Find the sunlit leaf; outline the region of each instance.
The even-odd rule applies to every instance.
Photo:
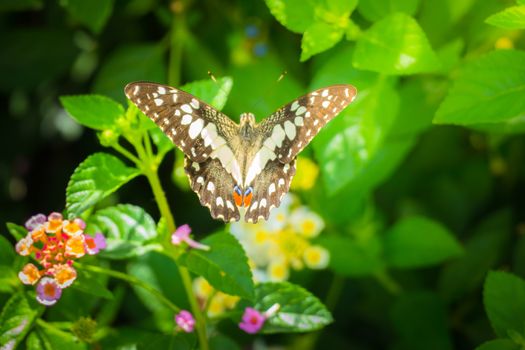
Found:
[[[402,12],[410,15],[414,15],[419,5],[420,0],[368,0],[364,1],[360,1],[358,5],[358,10],[364,17],[370,21],[375,22],[392,13],[398,12]]]
[[[486,19],[486,23],[490,24],[494,26],[506,29],[525,29],[525,5],[520,5],[507,8],[504,10],[493,15]]]
[[[310,26],[314,19],[315,2],[311,0],[265,0],[267,6],[272,14],[283,26],[292,31],[298,33],[302,33]]]
[[[43,306],[38,304],[35,300],[29,297],[23,292],[19,292],[11,297],[3,307],[0,316],[0,343],[7,349],[14,349],[22,340],[31,328],[35,320],[42,311],[43,313]]]
[[[78,96],[62,96],[60,100],[62,104],[71,117],[79,123],[92,129],[101,130],[108,129],[116,126],[116,122],[118,118],[124,115],[124,109],[120,104],[105,96],[93,95],[80,95]]]

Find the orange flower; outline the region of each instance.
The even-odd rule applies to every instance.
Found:
[[[69,286],[73,283],[77,276],[76,270],[72,267],[70,265],[64,264],[60,264],[62,265],[55,265],[54,270],[54,277],[56,281],[60,288],[65,288]]]
[[[28,263],[23,267],[22,271],[20,271],[18,275],[20,280],[25,284],[28,285],[34,285],[38,281],[41,276],[41,274],[37,267],[33,264],[32,263]]]
[[[85,255],[85,239],[84,235],[80,234],[81,235],[74,236],[68,239],[66,243],[65,250],[65,256],[77,258],[79,258]]]
[[[33,242],[32,236],[28,234],[25,238],[22,238],[18,243],[17,241],[16,248],[15,246],[16,252],[20,255],[25,256],[30,255]]]

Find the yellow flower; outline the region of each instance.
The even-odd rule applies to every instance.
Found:
[[[324,248],[320,246],[314,245],[305,249],[303,257],[306,265],[307,266],[312,269],[322,269],[327,267],[329,262],[329,252]]]
[[[307,238],[313,238],[319,235],[319,234],[324,228],[324,222],[321,217],[312,211],[306,206],[303,206],[296,209],[291,215],[290,220],[295,230],[299,233],[303,235]]]
[[[497,39],[495,43],[495,48],[498,49],[512,49],[514,46],[514,44],[512,40],[508,37],[501,37]]]
[[[291,185],[291,190],[308,190],[312,188],[315,184],[318,176],[319,170],[317,164],[308,158],[299,156],[297,159],[296,174],[293,181]]]
[[[74,236],[67,240],[65,250],[65,255],[69,257],[79,258],[85,255],[85,239],[84,235],[81,234],[79,235]]]
[[[270,281],[283,281],[288,279],[289,275],[289,269],[285,262],[273,262],[268,265],[267,271]]]
[[[54,268],[54,277],[56,281],[60,288],[65,288],[69,286],[73,283],[77,276],[76,270],[70,266],[66,264],[62,264],[60,265],[56,265]]]
[[[197,296],[203,299],[207,299],[212,293],[213,292],[213,288],[211,286],[207,281],[207,280],[202,277],[198,277],[194,279],[193,284],[193,289]]]
[[[38,269],[34,264],[30,263],[28,263],[23,267],[22,271],[19,272],[19,278],[22,282],[23,283],[27,285],[33,285],[40,279],[41,275],[40,271]]]

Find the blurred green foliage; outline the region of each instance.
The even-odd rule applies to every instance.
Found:
[[[131,81],[148,80],[180,87],[221,109],[236,121],[241,112],[252,111],[260,120],[304,92],[331,84],[348,83],[358,87],[358,99],[321,132],[303,154],[317,161],[321,176],[313,190],[300,192],[302,200],[322,215],[327,227],[318,242],[331,252],[329,270],[292,274],[291,283],[252,286],[246,266],[228,266],[229,259],[247,261],[240,248],[212,256],[189,253],[182,259],[190,271],[207,276],[219,290],[243,289],[239,294],[253,299],[262,307],[270,307],[273,301],[300,296],[305,308],[282,310],[314,330],[335,320],[320,333],[264,336],[264,342],[296,349],[322,348],[377,349],[465,349],[492,350],[521,349],[525,344],[525,219],[524,215],[525,175],[525,1],[495,0],[273,0],[257,1],[63,0],[5,0],[0,3],[0,93],[2,102],[0,184],[1,221],[22,223],[31,213],[65,210],[78,215],[96,204],[100,209],[92,216],[90,229],[108,232],[113,246],[100,256],[112,260],[113,267],[153,286],[175,304],[187,308],[176,264],[158,251],[153,238],[167,230],[165,221],[156,222],[159,213],[145,180],[130,181],[140,173],[110,153],[91,153],[112,145],[121,134],[147,130],[158,152],[163,182],[177,222],[188,222],[199,235],[216,231],[220,227],[180,178],[180,154],[171,151],[174,146],[146,118],[129,125],[128,113],[137,113],[126,101],[122,88]],[[172,312],[142,287],[125,288],[122,283],[99,278],[84,271],[77,285],[40,319],[43,309],[21,292],[16,273],[22,265],[11,245],[25,233],[23,228],[10,223],[0,238],[0,346],[12,339],[29,349],[84,349],[72,332],[87,315],[96,320],[99,330],[93,337],[105,347],[129,346],[189,349],[197,344],[194,335],[170,337]],[[211,341],[212,349],[228,349],[253,343],[226,322],[219,322]],[[273,319],[268,332],[293,331],[284,319]],[[218,248],[233,237],[223,232],[206,238]],[[19,328],[14,338],[12,331],[22,322],[33,326]],[[216,84],[208,77],[208,70],[218,78]]]

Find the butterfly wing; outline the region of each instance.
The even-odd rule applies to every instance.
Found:
[[[146,82],[135,82],[128,84],[125,88],[126,96],[147,116],[160,127],[163,131],[172,141],[177,146],[193,161],[202,162],[209,157],[220,158],[221,162],[231,160],[232,152],[226,142],[235,134],[238,127],[233,121],[216,109],[192,95],[181,90],[169,86]],[[219,157],[218,152],[227,153],[223,157]]]
[[[296,170],[295,165],[295,159],[288,164],[283,164],[277,160],[273,160],[268,162],[264,169],[257,178],[253,186],[253,196],[250,205],[246,210],[245,215],[245,221],[251,223],[255,223],[260,219],[268,220],[271,209],[279,206],[283,197],[289,190],[291,182]]]
[[[282,107],[269,117],[262,121],[260,126],[261,130],[264,135],[264,145],[273,152],[274,152],[278,160],[284,164],[289,163],[296,157],[299,152],[303,150],[320,130],[324,126],[354,100],[357,92],[354,86],[341,84],[342,85],[334,85],[313,91]]]
[[[202,205],[209,208],[213,218],[217,219],[221,219],[226,222],[233,221],[238,221],[240,217],[239,209],[235,204],[233,197],[233,188],[235,185],[234,180],[230,174],[225,170],[218,159],[209,158],[203,162],[199,163],[192,161],[189,157],[185,157],[185,171],[188,175],[192,189],[196,192]]]

